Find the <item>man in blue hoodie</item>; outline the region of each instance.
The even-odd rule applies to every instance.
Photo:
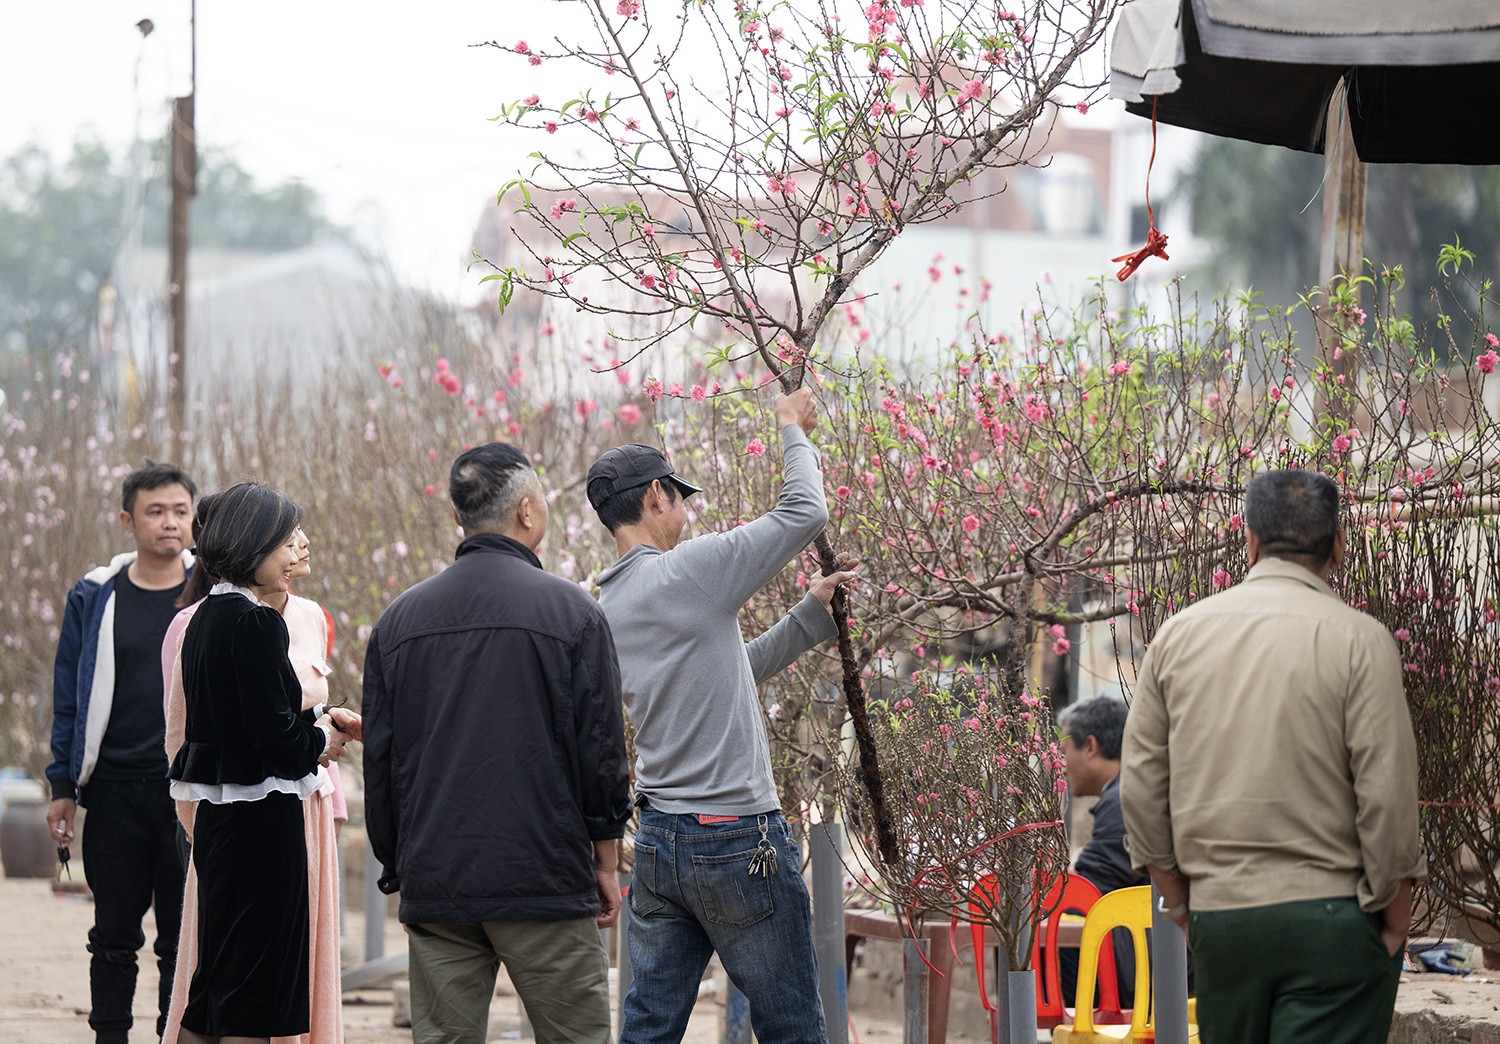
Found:
[[[159,982],[158,1036],[164,1027],[172,990],[185,870],[177,846],[175,808],[168,792],[161,648],[192,562],[190,539],[196,487],[186,472],[172,465],[149,463],[124,479],[120,522],[136,548],[91,571],[69,591],[55,663],[52,744],[53,761],[45,771],[53,793],[47,823],[58,846],[72,843],[77,805],[89,810],[82,851],[84,872],[95,901],[95,923],[89,934],[91,1007],[89,1019],[97,1044],[128,1044],[137,971],[137,952],[144,943],[143,918],[154,905]]]
[[[782,442],[783,486],[775,508],[744,525],[683,541],[686,497],[701,490],[674,473],[660,451],[640,445],[611,448],[589,470],[586,494],[617,543],[620,559],[600,575],[600,602],[615,638],[624,700],[636,729],[636,789],[642,809],[627,916],[634,981],[625,1002],[621,1044],[674,1044],[682,1038],[706,963],[714,951],[749,1002],[752,1025],[760,1044],[815,1044],[826,1039],[800,852],[782,812],[771,769],[765,716],[755,687],[837,632],[829,607],[837,584],[852,578],[852,563],[814,582],[807,596],[770,630],[746,644],[737,618],[745,603],[808,546],[829,520],[817,450],[808,439],[818,420],[810,389],[776,399],[775,412]]]

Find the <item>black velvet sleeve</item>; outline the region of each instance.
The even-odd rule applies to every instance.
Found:
[[[261,752],[271,776],[296,779],[314,771],[327,739],[323,731],[307,720],[301,712],[302,691],[288,656],[288,633],[282,616],[268,606],[253,606],[236,621],[232,645],[232,663],[238,691],[240,715],[245,741]]]

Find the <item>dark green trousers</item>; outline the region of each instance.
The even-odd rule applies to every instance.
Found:
[[[407,925],[413,1044],[485,1044],[491,1007],[499,966],[503,963],[533,1025],[536,1044],[609,1044],[612,1040],[607,959],[593,917],[555,922],[488,922],[477,924],[415,924]]]
[[[1401,967],[1401,955],[1391,956],[1379,938],[1380,915],[1362,913],[1354,897],[1296,902],[1230,911],[1193,912],[1190,916],[1189,937],[1196,963],[1197,1014],[1202,1044],[1385,1044],[1388,1038]]]

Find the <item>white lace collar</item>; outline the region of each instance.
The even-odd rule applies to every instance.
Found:
[[[210,595],[216,595],[230,593],[237,593],[247,598],[257,605],[266,604],[256,596],[254,592],[245,587],[226,582],[220,582],[213,585],[210,591]]]

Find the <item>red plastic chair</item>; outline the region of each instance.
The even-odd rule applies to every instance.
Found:
[[[1067,998],[1062,997],[1058,939],[1062,913],[1067,912],[1086,914],[1102,896],[1086,878],[1075,875],[1064,875],[1052,881],[1045,891],[1032,896],[1038,910],[1049,911],[1045,928],[1033,938],[1032,962],[1036,977],[1038,1028],[1052,1028],[1068,1022],[1071,1017]],[[995,875],[985,875],[970,893],[976,897],[968,903],[972,941],[981,1000],[988,1013],[998,1010],[988,999],[984,957],[985,927],[981,920],[985,909],[996,904],[998,887]],[[1103,1024],[1130,1022],[1130,1012],[1120,1008],[1113,948],[1107,945],[1100,952],[1098,974],[1100,1006],[1094,1010],[1094,1021]]]

